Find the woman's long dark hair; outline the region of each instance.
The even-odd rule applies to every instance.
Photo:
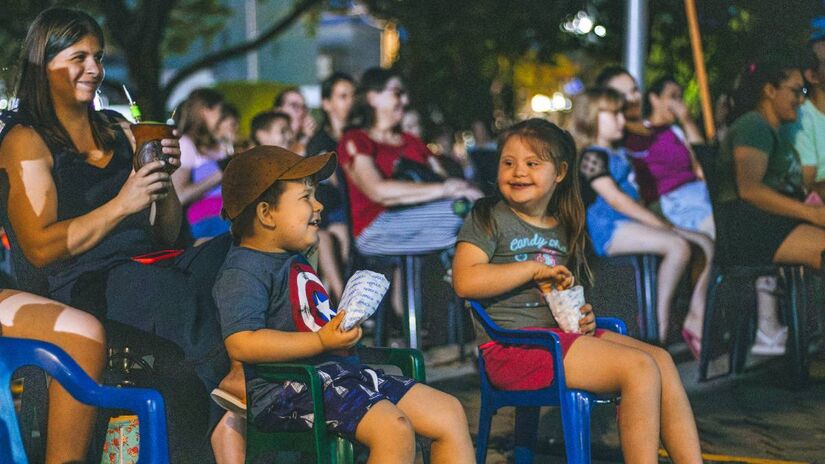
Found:
[[[732,107],[726,123],[730,124],[744,114],[757,108],[763,97],[764,86],[768,84],[778,87],[781,83],[790,77],[792,71],[798,70],[799,66],[790,59],[782,60],[773,58],[765,60],[752,62],[747,65],[738,78],[738,83],[731,96],[731,103]]]
[[[223,97],[218,91],[207,88],[199,88],[192,91],[181,105],[177,113],[178,117],[176,123],[182,135],[185,135],[191,138],[200,152],[202,153],[214,147],[217,143],[213,131],[215,128],[208,127],[201,114],[204,109],[210,109],[223,104]]]
[[[533,118],[518,123],[504,132],[500,138],[498,155],[500,159],[502,150],[509,139],[517,137],[526,144],[543,160],[552,162],[558,171],[563,164],[567,164],[567,174],[558,184],[548,204],[547,214],[556,218],[561,226],[565,227],[568,235],[568,248],[569,266],[576,276],[587,281],[592,280],[585,254],[586,238],[585,221],[585,210],[581,194],[579,176],[576,168],[577,164],[576,146],[572,136],[566,131],[545,119]],[[496,227],[492,215],[492,209],[500,201],[504,201],[498,187],[494,195],[478,201],[473,208],[473,217],[486,232],[492,235]]]
[[[95,20],[86,13],[72,9],[57,7],[42,11],[30,26],[23,44],[19,60],[19,73],[17,77],[15,96],[18,102],[18,109],[27,119],[27,123],[32,125],[44,139],[49,148],[66,147],[77,150],[67,131],[59,121],[56,115],[47,76],[47,64],[63,50],[73,45],[86,36],[91,35],[96,38],[102,48],[106,48],[103,33]],[[101,113],[96,111],[90,103],[88,110],[94,139],[99,148],[106,150],[112,149],[115,142],[115,134],[112,123]]]
[[[394,71],[380,68],[369,68],[363,75],[357,88],[353,105],[348,116],[344,131],[352,129],[369,129],[376,123],[375,111],[367,100],[367,95],[369,91],[379,92],[383,91],[390,80],[396,77],[400,78],[400,75]],[[400,123],[394,130],[401,132]]]

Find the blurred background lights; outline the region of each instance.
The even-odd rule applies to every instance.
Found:
[[[532,111],[536,113],[542,113],[564,111],[569,111],[572,107],[572,101],[561,92],[558,91],[553,93],[552,97],[542,94],[537,94],[532,97],[530,104]]]
[[[548,112],[552,110],[553,103],[550,97],[546,95],[542,94],[536,94],[531,100],[531,107],[534,112],[540,113],[544,112]]]
[[[586,11],[582,10],[562,24],[561,28],[568,33],[585,36],[592,32],[599,37],[604,37],[606,34],[606,28],[602,25],[597,25],[595,19]]]

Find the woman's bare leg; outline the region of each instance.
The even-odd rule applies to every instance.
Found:
[[[475,462],[474,451],[468,428],[468,422],[463,408],[459,401],[454,397],[423,384],[417,384],[400,400],[397,406],[411,421],[416,432],[433,440],[431,451],[431,460],[433,464],[471,464]]]
[[[774,263],[781,264],[804,265],[817,270],[822,269],[822,252],[825,251],[825,229],[811,225],[804,224],[797,227],[787,236],[775,253],[773,259]]]
[[[106,357],[104,328],[96,318],[87,313],[39,296],[11,290],[3,290],[0,294],[0,322],[4,336],[41,340],[57,345],[70,355],[92,379],[100,380]],[[46,450],[46,463],[85,462],[94,419],[94,408],[79,403],[57,382],[51,382],[49,388],[48,435]]]
[[[619,225],[614,233],[607,251],[609,256],[631,254],[655,254],[662,257],[657,276],[657,310],[659,334],[659,341],[663,343],[666,339],[670,308],[679,281],[689,261],[690,255],[690,247],[687,241],[670,231],[652,227],[636,222],[627,221]]]

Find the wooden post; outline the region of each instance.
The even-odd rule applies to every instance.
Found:
[[[715,126],[712,107],[713,108],[706,71],[702,46],[695,4],[695,0],[684,0],[687,19],[688,21],[691,47],[700,94],[700,99],[706,135],[706,138],[709,142],[715,136]]]

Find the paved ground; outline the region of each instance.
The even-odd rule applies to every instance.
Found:
[[[768,464],[786,461],[813,463],[825,463],[825,356],[819,355],[812,361],[810,386],[802,391],[788,387],[781,360],[750,360],[751,369],[736,379],[723,379],[701,384],[697,382],[697,362],[680,361],[679,368],[694,409],[706,462],[735,462]],[[477,429],[479,400],[478,379],[470,356],[465,362],[442,362],[455,354],[447,350],[431,350],[428,354],[432,362],[427,372],[430,383],[457,396],[465,406],[473,435]],[[611,406],[595,408],[592,427],[594,459],[600,462],[622,462],[615,423],[615,409]],[[513,409],[504,409],[493,420],[491,443],[486,463],[505,463],[512,458]],[[563,462],[560,419],[556,410],[549,407],[542,415],[539,437],[540,462]],[[676,352],[675,359],[684,360],[684,352]]]

